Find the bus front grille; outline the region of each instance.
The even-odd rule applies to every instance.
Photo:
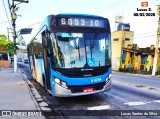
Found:
[[[71,91],[73,93],[78,93],[83,92],[83,89],[88,88],[93,88],[93,91],[100,90],[102,90],[105,84],[105,82],[102,82],[104,83],[100,83],[91,85],[86,85],[78,86],[80,85],[76,86],[68,86],[68,87]]]

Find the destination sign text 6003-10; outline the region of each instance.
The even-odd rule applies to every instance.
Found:
[[[105,21],[101,19],[97,19],[93,18],[94,19],[90,18],[74,18],[76,17],[72,18],[67,18],[69,17],[66,18],[65,17],[58,19],[58,21],[59,25],[63,26],[64,25],[68,25],[74,27],[91,27],[104,28],[105,26],[105,22],[104,24]]]

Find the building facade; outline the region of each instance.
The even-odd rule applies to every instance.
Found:
[[[115,71],[124,70],[128,71],[132,70],[137,71],[146,71],[151,73],[153,68],[154,59],[154,55],[155,49],[154,45],[152,45],[149,47],[144,48],[140,48],[136,45],[138,44],[133,44],[134,38],[134,32],[132,31],[119,30],[119,31],[112,32],[111,36],[112,40],[112,69]],[[157,69],[160,73],[160,48],[159,50],[159,56],[157,65]]]
[[[111,37],[112,49],[112,66],[113,70],[114,70],[118,71],[120,67],[120,63],[122,51],[122,48],[127,48],[129,44],[130,45],[133,45],[134,33],[133,31],[129,31],[119,30],[121,31],[116,31],[111,33]]]

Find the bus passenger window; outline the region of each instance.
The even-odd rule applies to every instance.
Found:
[[[52,52],[51,50],[52,54],[51,57],[51,61],[53,65],[53,66],[58,67],[60,67],[58,63],[57,57],[56,46],[55,38],[52,37],[54,36],[50,36],[51,40],[51,48]]]

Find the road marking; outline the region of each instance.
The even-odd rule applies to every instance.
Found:
[[[160,103],[160,100],[155,100],[152,102]]]
[[[127,102],[129,103],[124,103],[125,105],[134,106],[142,105],[146,105],[146,102]]]
[[[160,103],[160,100],[152,100],[154,101],[146,102],[147,101],[141,102],[133,102],[123,103],[126,105],[133,106],[137,106],[146,105],[150,103]]]
[[[87,107],[88,110],[106,110],[112,108],[108,105],[105,105],[101,106],[97,106],[91,107]]]

